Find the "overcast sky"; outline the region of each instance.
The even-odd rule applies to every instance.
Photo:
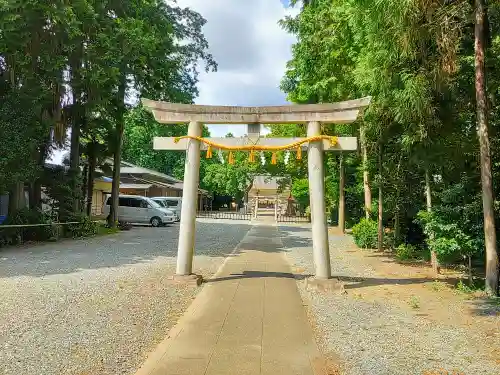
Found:
[[[207,21],[203,31],[209,45],[209,50],[218,64],[218,72],[200,73],[199,94],[195,104],[245,106],[278,105],[286,103],[285,96],[279,89],[280,81],[285,71],[286,62],[291,58],[291,47],[295,40],[278,25],[279,20],[290,14],[297,14],[299,9],[286,7],[289,0],[176,0],[179,6],[188,7],[200,13]],[[211,136],[223,136],[230,132],[239,137],[246,133],[246,125],[214,125],[210,127]],[[57,151],[50,160],[60,164],[63,151]]]
[[[279,89],[280,81],[285,71],[286,62],[291,58],[291,46],[296,40],[278,26],[278,21],[288,14],[296,14],[299,9],[287,8],[288,0],[177,0],[179,6],[186,6],[200,13],[207,21],[203,31],[208,41],[212,55],[218,64],[218,72],[201,73],[199,87],[200,94],[195,104],[245,106],[278,105],[286,103],[285,96]],[[230,131],[237,136],[246,134],[246,125],[212,125],[210,129],[212,136],[223,136]]]

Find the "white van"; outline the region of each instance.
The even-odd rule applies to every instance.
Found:
[[[141,196],[127,195],[119,195],[118,221],[132,223],[150,223],[152,226],[157,227],[168,223],[172,223],[176,221],[176,215],[172,210],[164,208],[150,198]],[[111,198],[109,196],[104,207],[104,214],[108,217],[110,210]]]
[[[182,207],[182,198],[180,197],[152,197],[151,199],[160,204],[164,207],[169,209],[175,212],[178,218],[178,220],[180,220]]]

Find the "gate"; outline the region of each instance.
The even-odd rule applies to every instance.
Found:
[[[300,223],[310,223],[311,221],[310,214],[307,209],[296,202],[288,200],[285,206],[280,207],[277,214],[277,222]]]
[[[197,211],[197,218],[223,219],[230,220],[242,220],[249,221],[252,219],[252,215],[249,209],[245,207],[246,208],[235,209],[231,209],[231,206],[224,208],[214,209],[211,203],[203,207],[204,209]]]

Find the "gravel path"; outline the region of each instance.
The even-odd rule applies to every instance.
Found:
[[[178,224],[164,228],[137,228],[114,235],[83,240],[62,242],[21,249],[12,249],[0,253],[0,375],[107,374],[133,374],[148,354],[165,336],[168,330],[185,310],[199,289],[171,285],[167,277],[175,272],[175,255],[177,250]],[[214,273],[251,227],[244,223],[220,223],[200,222],[197,226],[196,241],[195,272],[208,276]]]
[[[357,297],[351,289],[346,295],[335,295],[323,293],[312,293],[305,291],[303,281],[298,281],[299,289],[305,302],[308,306],[311,319],[315,324],[319,342],[326,354],[340,362],[343,374],[351,375],[454,374],[477,375],[500,375],[500,353],[492,353],[485,344],[500,340],[499,336],[488,337],[476,331],[433,321],[418,316],[418,312],[404,309],[388,300],[384,301],[366,301]],[[287,257],[300,273],[314,274],[310,233],[310,229],[289,226],[281,228],[284,245],[287,251]],[[330,235],[331,260],[333,274],[337,276],[377,278],[374,269],[355,260],[344,251],[352,246],[350,237]],[[435,372],[439,369],[444,369],[449,372]]]

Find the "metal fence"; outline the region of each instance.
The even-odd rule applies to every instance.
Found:
[[[310,215],[306,214],[302,214],[296,213],[295,215],[279,214],[277,216],[277,220],[278,222],[299,223],[310,223],[311,221]]]
[[[200,218],[222,219],[233,220],[242,220],[251,221],[252,217],[251,213],[247,212],[233,211],[197,211],[197,217]]]
[[[296,202],[287,202],[286,207],[283,207],[277,214],[277,222],[301,223],[307,223],[311,222],[311,218],[305,207],[302,206]]]

